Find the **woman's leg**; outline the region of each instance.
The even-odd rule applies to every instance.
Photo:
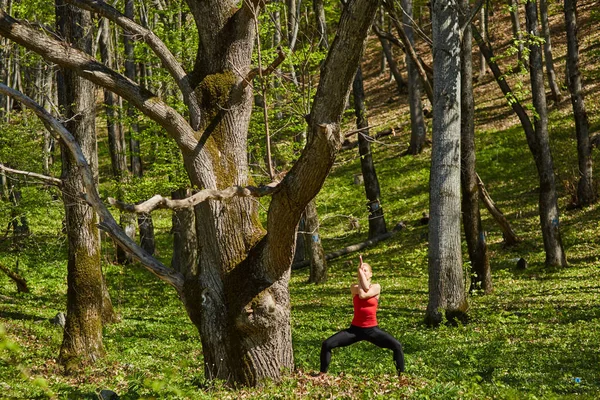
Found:
[[[374,344],[379,347],[384,348],[391,349],[393,352],[393,358],[395,362],[397,371],[400,372],[404,372],[404,356],[401,343],[391,335],[377,327],[372,328],[366,329],[365,328],[366,340]]]
[[[325,373],[327,372],[331,359],[331,350],[338,347],[342,347],[347,346],[356,342],[360,340],[355,333],[351,332],[350,329],[346,329],[337,333],[325,340],[322,344],[320,356],[320,372]]]

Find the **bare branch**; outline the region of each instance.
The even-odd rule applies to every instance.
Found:
[[[172,199],[166,198],[160,195],[156,195],[141,204],[128,204],[112,198],[108,198],[108,202],[123,211],[135,213],[148,213],[158,209],[168,209],[177,210],[192,207],[207,200],[218,200],[220,201],[235,197],[261,197],[273,194],[277,191],[279,182],[276,181],[265,185],[257,187],[255,186],[233,186],[223,190],[205,189],[198,192],[191,196],[184,199]]]
[[[98,14],[115,23],[125,30],[132,34],[132,39],[144,41],[160,59],[163,65],[175,80],[184,96],[184,100],[189,109],[191,124],[194,130],[198,129],[200,125],[201,113],[196,97],[190,84],[189,77],[179,62],[160,38],[154,34],[154,32],[138,24],[125,16],[113,7],[101,0],[65,0],[78,7]]]
[[[197,144],[194,131],[184,118],[176,111],[151,92],[99,62],[86,53],[30,27],[16,20],[0,9],[0,35],[5,37],[17,43],[38,54],[47,60],[73,71],[78,75],[93,82],[98,85],[112,91],[128,101],[149,117],[160,124],[173,138],[183,152],[193,152]]]
[[[249,86],[250,82],[259,74],[264,77],[271,74],[285,59],[286,55],[284,51],[280,48],[278,48],[278,56],[267,68],[262,70],[262,72],[260,68],[255,68],[251,70],[244,79],[243,77],[242,88]]]
[[[389,33],[381,30],[375,23],[373,26],[373,30],[377,36],[381,39],[384,39],[389,41],[404,51],[406,51],[404,46],[396,37]]]
[[[181,297],[183,288],[184,278],[182,274],[167,267],[146,252],[130,238],[126,234],[116,222],[111,214],[101,200],[96,189],[95,180],[88,163],[74,137],[62,124],[42,107],[30,98],[20,92],[0,83],[0,93],[14,98],[29,108],[55,133],[61,138],[72,154],[82,171],[83,182],[87,192],[85,198],[98,214],[100,219],[100,227],[108,232],[115,241],[128,251],[147,269],[159,278],[174,287]]]
[[[63,181],[57,178],[35,173],[34,172],[18,170],[7,167],[0,163],[0,170],[13,174],[22,175],[36,179],[60,187],[63,185]]]

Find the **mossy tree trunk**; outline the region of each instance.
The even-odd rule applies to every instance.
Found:
[[[461,87],[460,56],[459,9],[458,0],[438,1],[433,2],[433,60],[434,64],[433,109],[433,135],[430,181],[429,259],[429,300],[426,312],[426,324],[436,326],[442,322],[442,311],[445,311],[447,321],[466,320],[468,307],[464,285],[462,264],[460,219],[461,215],[460,184],[461,109],[460,105]]]
[[[79,195],[85,191],[78,166],[65,147],[61,145],[62,165],[62,178],[64,182],[63,197],[65,209],[68,243],[67,310],[66,321],[59,359],[69,373],[81,366],[94,361],[105,354],[102,340],[103,282],[100,263],[100,247],[96,213],[83,200]],[[95,85],[67,70],[60,70],[59,75],[59,103],[62,109],[66,128],[73,133],[93,169],[97,170],[97,161],[95,123]],[[56,0],[57,29],[60,35],[83,51],[91,52],[92,41],[91,14],[65,3],[61,0]]]
[[[103,220],[103,226],[138,258],[147,269],[176,289],[192,321],[200,332],[207,378],[219,378],[234,383],[256,385],[267,378],[279,378],[284,370],[293,368],[288,284],[298,222],[303,211],[322,186],[343,140],[340,123],[353,78],[364,49],[364,42],[379,4],[370,0],[349,0],[345,6],[333,41],[323,65],[309,120],[308,140],[302,154],[272,194],[265,228],[260,225],[256,201],[247,197],[233,197],[222,201],[207,200],[195,205],[194,212],[198,246],[198,273],[186,276],[163,265],[126,237],[96,196],[94,203]],[[190,112],[190,122],[154,94],[99,63],[84,53],[68,47],[57,39],[19,22],[0,10],[0,34],[96,83],[113,90],[163,127],[179,146],[191,183],[200,189],[222,189],[249,183],[249,169],[247,157],[247,137],[253,94],[246,79],[252,69],[251,58],[255,39],[254,14],[263,2],[239,2],[231,0],[187,1],[197,26],[200,44],[193,73],[187,74],[162,42],[149,31],[109,13],[109,4],[87,0],[67,0],[93,10],[138,33],[137,37],[148,42],[178,84]],[[87,174],[86,185],[94,187]]]

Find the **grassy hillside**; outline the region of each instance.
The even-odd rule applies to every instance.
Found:
[[[348,287],[355,278],[356,253],[329,263],[329,282],[319,286],[307,284],[308,270],[293,271],[291,284],[293,336],[296,370],[278,384],[271,383],[260,389],[233,390],[204,379],[200,339],[173,291],[140,268],[118,266],[107,262],[112,249],[105,243],[105,271],[114,305],[122,322],[105,327],[104,336],[107,357],[77,376],[62,376],[56,362],[63,332],[47,320],[66,308],[66,237],[61,233],[62,203],[36,187],[25,190],[33,234],[15,248],[8,238],[0,241],[0,263],[13,267],[19,261],[19,272],[28,279],[31,294],[17,294],[13,282],[0,273],[0,342],[0,398],[95,398],[100,389],[112,389],[124,398],[295,398],[300,397],[375,398],[517,398],[598,398],[600,394],[600,283],[598,226],[600,206],[567,210],[577,180],[576,144],[569,98],[550,110],[550,135],[559,187],[562,232],[569,268],[546,270],[537,209],[537,176],[522,130],[490,75],[476,85],[477,168],[491,195],[523,240],[517,247],[504,248],[500,229],[484,210],[483,224],[487,234],[495,290],[490,296],[475,294],[469,298],[471,322],[465,326],[428,329],[422,323],[427,302],[427,228],[417,221],[428,208],[429,149],[417,157],[401,156],[408,144],[409,127],[406,99],[394,93],[396,85],[378,71],[378,44],[372,40],[364,63],[370,123],[379,129],[395,126],[397,134],[374,143],[372,150],[381,186],[383,204],[388,228],[403,220],[407,227],[391,239],[363,252],[365,259],[374,266],[374,280],[383,286],[379,315],[380,325],[404,344],[407,372],[403,381],[396,378],[390,352],[364,343],[334,351],[329,377],[320,381],[310,375],[318,370],[320,341],[350,324],[352,309]],[[368,228],[364,189],[353,183],[353,175],[361,172],[356,148],[342,153],[317,200],[323,241],[327,251],[365,240]],[[600,15],[593,0],[584,0],[580,6],[580,35],[586,102],[593,132],[600,130]],[[564,80],[564,55],[566,51],[559,4],[550,4],[557,75]],[[159,257],[170,262],[170,215],[159,211],[155,219]],[[498,52],[506,48],[507,17],[498,9],[492,19],[491,29]],[[526,257],[530,268],[517,272],[515,258]],[[361,230],[349,229],[349,216],[360,220]],[[594,165],[600,165],[600,157],[594,153]],[[508,78],[513,85],[519,76]],[[345,129],[352,130],[350,120]]]

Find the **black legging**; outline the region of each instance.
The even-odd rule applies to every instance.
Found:
[[[378,326],[367,328],[362,328],[352,325],[347,329],[339,332],[330,337],[323,342],[320,355],[321,372],[327,372],[331,359],[331,350],[335,348],[347,346],[357,342],[365,340],[370,342],[381,348],[391,349],[394,352],[393,357],[398,372],[404,372],[404,357],[401,343],[390,334],[382,330]]]

